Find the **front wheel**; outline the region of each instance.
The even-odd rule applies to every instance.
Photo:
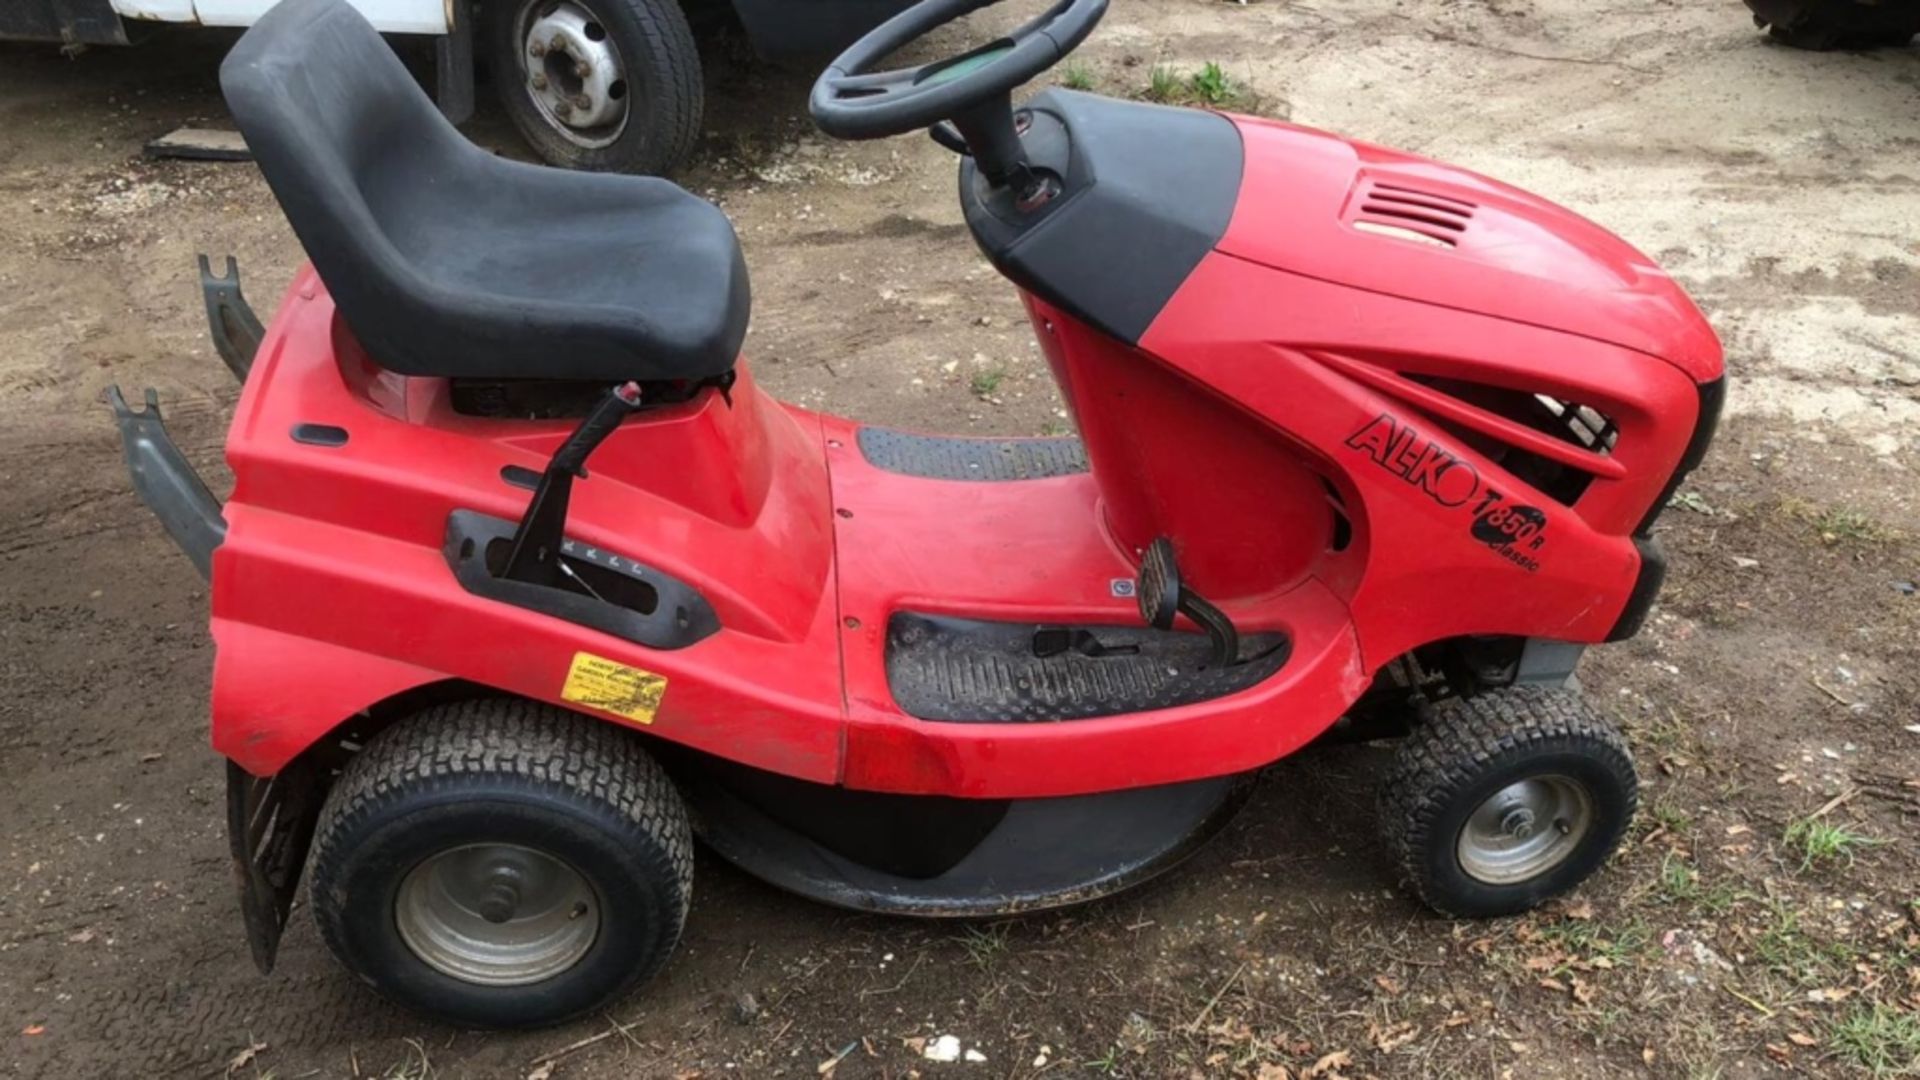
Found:
[[[530,702],[500,699],[431,708],[376,736],[347,766],[326,800],[316,832],[311,883],[312,912],[321,935],[343,965],[399,1005],[458,1024],[486,1028],[543,1026],[603,1007],[657,971],[675,946],[688,909],[692,870],[691,832],[684,808],[669,779],[632,736],[605,723]]]
[[[1425,903],[1446,915],[1487,917],[1519,913],[1574,888],[1603,864],[1622,839],[1637,806],[1637,780],[1628,748],[1618,731],[1575,691],[1537,687],[1516,687],[1441,703],[1430,720],[1402,742],[1381,795],[1381,826],[1400,875]]]
[[[506,111],[533,149],[547,162],[565,168],[657,174],[671,170],[691,153],[699,134],[703,104],[701,64],[687,20],[676,0],[486,0],[493,78]]]

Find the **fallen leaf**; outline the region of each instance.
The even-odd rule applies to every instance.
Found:
[[[1657,1053],[1651,1046],[1647,1046],[1642,1049],[1641,1056],[1644,1064],[1651,1066],[1657,1061]]]
[[[1398,997],[1405,991],[1400,982],[1387,975],[1382,974],[1374,977],[1375,984],[1383,991],[1391,996]]]
[[[1450,1029],[1459,1027],[1467,1024],[1471,1022],[1470,1017],[1463,1013],[1456,1011],[1448,1016],[1443,1022],[1443,1026]]]
[[[1791,1032],[1786,1036],[1793,1044],[1803,1047],[1812,1047],[1818,1045],[1818,1040],[1812,1036],[1801,1032]]]
[[[1342,1050],[1329,1053],[1321,1057],[1311,1066],[1306,1075],[1311,1078],[1324,1076],[1333,1077],[1338,1075],[1338,1070],[1350,1067],[1352,1063],[1352,1055],[1349,1051]]]
[[[1546,989],[1558,992],[1566,992],[1568,989],[1567,985],[1554,978],[1549,977],[1538,980],[1538,985]]]
[[[1383,1029],[1375,1027],[1369,1031],[1378,1050],[1382,1053],[1388,1053],[1414,1039],[1420,1032],[1419,1026],[1410,1022],[1402,1022]]]
[[[44,1025],[40,1024],[33,1024],[24,1028],[22,1032],[23,1036],[38,1036],[44,1033],[46,1029]]]
[[[228,1075],[254,1062],[260,1053],[268,1048],[266,1043],[254,1042],[230,1058],[226,1065],[226,1071]]]
[[[1765,1048],[1768,1055],[1783,1064],[1790,1064],[1792,1059],[1791,1050],[1786,1046],[1774,1043],[1766,1043]]]
[[[527,1073],[524,1080],[551,1080],[556,1067],[556,1062],[550,1061],[541,1064]]]
[[[1256,1074],[1256,1080],[1293,1080],[1293,1073],[1285,1065],[1274,1063],[1262,1063]]]
[[[1593,986],[1582,979],[1576,978],[1571,980],[1571,996],[1580,1004],[1588,1004],[1592,1002],[1594,995]]]
[[[1583,898],[1566,905],[1561,913],[1567,918],[1584,921],[1593,919],[1595,913],[1593,905],[1590,901]]]

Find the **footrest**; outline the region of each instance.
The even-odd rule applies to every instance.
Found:
[[[874,427],[861,427],[857,435],[857,442],[868,463],[885,471],[926,479],[984,482],[1003,482],[1045,479],[1080,474],[1089,471],[1083,443],[1073,438],[974,438],[931,436]]]
[[[1241,640],[1242,663],[1221,668],[1210,663],[1212,648],[1206,635],[1141,627],[1048,625],[995,622],[901,612],[890,619],[886,655],[888,679],[895,701],[905,713],[923,720],[984,723],[1026,723],[1076,720],[1176,707],[1225,696],[1251,687],[1278,672],[1289,658],[1290,642],[1282,633],[1250,634]],[[1100,656],[1077,647],[1038,656],[1034,636],[1045,629],[1050,639],[1088,634],[1099,644]]]

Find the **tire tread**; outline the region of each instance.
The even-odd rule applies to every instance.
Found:
[[[1379,816],[1395,872],[1425,904],[1443,913],[1456,914],[1422,869],[1421,856],[1436,839],[1429,834],[1448,801],[1505,758],[1522,753],[1577,748],[1615,758],[1613,766],[1626,780],[1629,808],[1637,802],[1637,781],[1628,744],[1620,732],[1578,693],[1552,687],[1522,686],[1442,702],[1432,710],[1431,719],[1402,741],[1381,790]],[[1629,823],[1623,819],[1596,825],[1613,833],[1606,841],[1610,851]]]
[[[431,707],[379,733],[347,764],[324,803],[315,834],[310,885],[314,921],[329,950],[344,958],[340,903],[327,902],[342,838],[357,834],[368,819],[385,814],[393,803],[459,787],[478,775],[612,809],[633,830],[633,850],[651,864],[649,872],[673,883],[680,902],[671,907],[672,924],[663,928],[652,966],[633,972],[628,988],[650,976],[671,952],[682,931],[691,894],[693,871],[693,836],[684,805],[669,776],[634,735],[607,722],[520,698],[480,698]]]

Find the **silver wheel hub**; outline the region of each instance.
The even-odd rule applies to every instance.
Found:
[[[439,972],[468,983],[492,986],[523,985],[549,979],[576,964],[598,938],[601,909],[594,891],[584,877],[561,860],[531,848],[510,844],[478,844],[449,849],[420,862],[403,880],[395,902],[395,922],[402,940],[416,956]]]
[[[554,129],[581,146],[598,147],[614,142],[624,128],[629,111],[627,79],[620,58],[603,25],[589,8],[572,0],[564,0],[556,5],[531,7],[522,37],[522,63],[529,96]]]
[[[1555,775],[1522,779],[1492,794],[1470,814],[1457,839],[1456,854],[1461,867],[1472,878],[1490,884],[1514,884],[1534,878],[1560,865],[1576,850],[1594,824],[1593,798],[1585,785],[1568,777]]]

